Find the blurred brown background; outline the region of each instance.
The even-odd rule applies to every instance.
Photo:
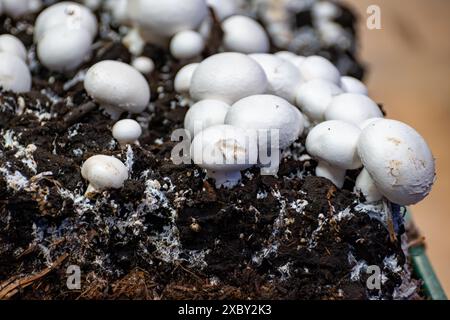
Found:
[[[352,6],[360,14],[360,41],[361,57],[369,67],[367,79],[371,95],[375,100],[384,104],[390,118],[401,120],[413,126],[423,135],[430,145],[437,160],[437,182],[430,196],[421,203],[411,208],[416,222],[426,238],[430,258],[446,291],[450,296],[450,210],[448,206],[450,199],[450,45],[450,1],[446,0],[341,0]],[[367,9],[369,5],[378,5],[381,9],[382,30],[370,30],[366,27]]]

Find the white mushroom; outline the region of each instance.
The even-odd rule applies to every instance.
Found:
[[[8,53],[0,52],[0,85],[3,89],[8,90],[19,93],[31,91],[31,85],[32,81],[31,74],[25,62],[18,57],[14,55]]]
[[[429,147],[421,135],[409,126],[401,122],[393,120],[381,119],[371,123],[363,130],[358,143],[358,152],[364,166],[374,181],[379,191],[389,200],[394,203],[401,205],[410,205],[418,203],[428,195],[432,187],[435,180],[435,161]]]
[[[342,188],[344,184],[346,170],[359,169],[362,165],[357,152],[357,147],[358,141],[361,131],[357,126],[343,121],[336,120],[323,122],[315,127],[310,131],[306,140],[306,148],[308,152],[312,157],[316,158],[319,162],[316,172],[317,176],[326,178],[333,182],[338,188]]]
[[[107,0],[104,5],[106,9],[110,11],[115,22],[120,23],[125,23],[128,19],[129,18],[128,11],[128,0]]]
[[[238,13],[239,9],[239,8],[238,4],[236,0],[207,0],[207,2],[208,6],[212,7],[214,11],[214,12],[219,20],[223,20],[229,17]]]
[[[178,59],[189,59],[200,56],[205,47],[205,43],[203,37],[198,32],[190,30],[186,30],[178,33],[173,37],[170,43],[170,51],[173,56]]]
[[[193,63],[187,65],[180,69],[176,75],[174,82],[174,88],[176,92],[182,94],[189,93],[191,84],[192,77],[195,71],[200,64],[198,63]]]
[[[223,21],[222,26],[224,32],[223,45],[226,51],[232,51],[250,54],[251,53],[269,53],[270,45],[269,39],[263,27],[257,22],[249,17],[236,15],[230,17]]]
[[[342,120],[359,126],[366,120],[373,118],[381,118],[384,116],[376,103],[368,97],[360,94],[344,93],[345,94],[338,95],[333,98],[325,112],[325,120]]]
[[[353,77],[348,76],[345,76],[341,77],[341,87],[345,92],[350,93],[360,94],[364,95],[368,95],[368,90],[365,84],[363,83],[359,80]]]
[[[189,131],[192,138],[196,136],[200,132],[212,126],[221,125],[225,123],[225,118],[230,108],[228,104],[218,100],[202,100],[190,107],[185,117],[184,124],[184,128]]]
[[[332,2],[328,1],[316,1],[312,7],[312,8],[311,12],[314,19],[320,21],[330,21],[336,18],[340,15],[341,11],[341,10],[337,5]]]
[[[84,80],[84,86],[88,94],[114,119],[118,119],[123,112],[128,112],[137,114],[143,112],[148,105],[150,98],[150,91],[148,83],[141,73],[131,66],[122,62],[105,60],[96,64],[89,69]]]
[[[125,182],[128,178],[128,168],[119,160],[113,156],[97,155],[88,159],[83,165],[81,171],[82,177],[90,183],[84,196],[88,196],[94,193],[101,192],[108,189],[119,189],[123,187]]]
[[[16,18],[37,11],[41,8],[42,4],[42,0],[1,0],[3,7],[3,11],[9,16]]]
[[[132,64],[132,66],[138,70],[140,72],[145,75],[147,75],[153,72],[155,68],[155,65],[152,59],[148,57],[142,56],[133,59]]]
[[[274,55],[284,60],[292,63],[298,56],[294,53],[290,51],[278,51],[280,52],[276,52]]]
[[[383,196],[378,190],[375,183],[371,177],[368,171],[364,168],[358,176],[356,180],[354,191],[357,193],[361,193],[369,203],[379,201],[383,198]]]
[[[244,129],[226,125],[221,125],[208,128],[196,135],[191,146],[191,156],[194,163],[207,170],[208,177],[215,179],[217,188],[224,187],[231,188],[237,185],[241,178],[241,171],[249,168],[257,163],[258,148],[255,138]]]
[[[25,47],[21,41],[16,37],[12,35],[8,34],[2,34],[4,35],[0,35],[0,52],[10,53],[11,54],[16,56],[25,62],[26,62],[27,58],[27,51]]]
[[[324,58],[320,56],[311,56],[304,59],[303,60],[299,67],[301,73],[306,82],[315,79],[320,79],[329,81],[337,85],[340,85],[340,80],[341,76],[339,71],[331,62]]]
[[[137,121],[130,119],[119,120],[113,127],[112,130],[113,137],[122,145],[133,144],[139,144],[138,140],[142,134],[142,129],[140,125]]]
[[[303,81],[297,68],[291,63],[271,54],[252,54],[248,56],[257,62],[264,70],[269,83],[267,93],[279,96],[287,100],[291,103],[295,103],[295,101],[297,90]]]
[[[298,89],[296,100],[297,106],[314,122],[320,122],[324,120],[326,110],[334,97],[342,93],[343,93],[342,89],[333,83],[325,80],[315,79],[302,84]]]
[[[192,98],[197,101],[207,99],[221,100],[230,105],[239,100],[245,97],[258,94],[265,93],[268,87],[268,81],[264,71],[257,62],[245,55],[240,53],[221,53],[212,56],[202,61],[193,74],[191,83],[190,92]]]

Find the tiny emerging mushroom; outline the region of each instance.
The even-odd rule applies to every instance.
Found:
[[[198,102],[191,106],[186,114],[184,122],[184,128],[190,132],[191,138],[194,138],[197,134],[206,129],[213,126],[220,125],[224,124],[226,115],[231,107],[227,104],[218,100],[203,100]]]
[[[192,63],[185,66],[179,70],[175,77],[174,84],[174,88],[177,93],[184,94],[188,94],[190,90],[191,83],[192,77],[195,71],[199,65],[199,63]]]
[[[9,53],[0,52],[0,85],[3,89],[12,91],[18,93],[27,92],[31,90],[32,79],[31,74],[28,67],[23,60],[16,56]]]
[[[153,72],[155,68],[155,66],[154,62],[151,58],[143,56],[140,56],[135,58],[132,62],[132,66],[138,70],[140,72],[145,75],[147,75]]]
[[[81,169],[82,177],[90,183],[84,196],[89,196],[95,193],[101,192],[108,189],[118,189],[122,188],[129,175],[127,167],[118,159],[112,156],[100,155],[96,155],[85,161]]]
[[[130,65],[116,61],[106,60],[93,65],[87,72],[84,82],[84,86],[87,92],[113,119],[117,120],[123,112],[128,112],[134,114],[138,114],[144,111],[148,105],[150,98],[150,89],[146,80],[142,74]]]
[[[180,60],[186,59],[190,59],[200,56],[205,47],[205,43],[203,37],[198,32],[190,30],[178,32],[171,40],[170,45],[170,51],[172,55],[176,58]]]
[[[132,119],[125,119],[119,121],[113,126],[112,131],[113,136],[119,143],[122,146],[129,144],[139,144],[138,140],[142,134],[142,129],[139,123]]]

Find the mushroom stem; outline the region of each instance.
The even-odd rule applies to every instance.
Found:
[[[96,188],[91,184],[89,184],[87,189],[84,195],[84,196],[88,198],[92,195],[98,192],[97,188]]]
[[[327,178],[328,179],[335,184],[338,188],[342,188],[344,184],[345,178],[346,170],[341,169],[330,165],[326,162],[322,161],[320,161],[316,169],[316,175],[319,177]]]
[[[218,188],[222,187],[230,189],[237,185],[238,184],[242,177],[240,171],[218,171],[208,170],[207,172],[207,176],[214,179],[216,183],[216,188]]]
[[[118,107],[113,106],[109,105],[102,105],[101,107],[105,112],[107,114],[112,118],[110,119],[117,121],[120,117],[124,111],[124,110]]]
[[[384,196],[381,194],[376,186],[374,181],[367,170],[363,169],[357,178],[355,185],[354,191],[357,193],[359,192],[363,194],[367,202],[372,203],[370,202],[375,202],[381,200]]]

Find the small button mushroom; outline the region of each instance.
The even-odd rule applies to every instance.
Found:
[[[142,134],[142,129],[140,125],[137,121],[130,119],[125,119],[119,121],[113,126],[112,131],[113,136],[119,143],[122,146],[129,144],[139,144],[138,140]]]
[[[230,108],[228,104],[218,100],[202,100],[190,107],[185,117],[184,124],[184,128],[190,132],[191,138],[193,138],[200,132],[210,127],[224,124],[226,115]]]
[[[177,93],[184,94],[189,93],[191,84],[192,77],[195,71],[200,64],[198,63],[193,63],[185,66],[179,70],[175,78],[174,83],[174,88]]]
[[[381,118],[384,116],[376,103],[368,97],[364,95],[348,93],[343,94],[333,97],[333,98],[325,112],[325,120],[342,120],[359,126],[366,120],[373,118]]]
[[[208,8],[205,0],[192,0],[188,1],[184,0],[136,0],[132,1],[128,1],[128,6],[130,18],[142,28],[158,36],[169,38],[181,31],[188,30],[195,30],[208,15]]]
[[[41,63],[48,69],[53,71],[64,72],[73,70],[79,67],[91,53],[92,47],[92,41],[90,33],[84,29],[73,29],[66,26],[61,26],[46,31],[42,38],[38,43],[37,48],[38,57]]]
[[[365,198],[368,203],[380,201],[384,197],[378,190],[375,183],[367,170],[364,167],[363,169],[356,179],[354,190],[357,193],[361,193]]]
[[[0,0],[3,4],[3,11],[9,16],[15,18],[37,11],[41,8],[42,4],[42,0]]]
[[[85,161],[81,169],[82,177],[88,181],[89,185],[85,194],[87,197],[95,193],[98,193],[108,189],[119,189],[123,187],[125,182],[128,178],[128,168],[119,160],[113,156],[97,155]]]
[[[222,21],[223,20],[233,15],[237,14],[239,10],[239,6],[236,0],[225,0],[227,1],[219,0],[207,0],[207,3],[213,10],[218,19]]]
[[[25,62],[18,57],[14,55],[4,52],[0,52],[0,85],[3,89],[12,91],[18,93],[29,92],[31,89],[31,85],[32,81],[31,74]]]
[[[227,125],[220,125],[208,128],[196,135],[191,146],[191,156],[194,163],[207,170],[207,175],[215,180],[216,187],[232,188],[238,184],[241,179],[241,171],[249,168],[257,163],[258,149],[255,137],[243,129]]]
[[[353,77],[348,76],[345,76],[341,77],[341,87],[345,92],[350,93],[360,94],[364,95],[368,95],[368,90],[365,84],[363,83],[359,80]]]
[[[343,121],[335,120],[323,122],[312,129],[309,133],[306,140],[306,148],[308,153],[319,161],[316,171],[316,175],[322,177],[326,178],[333,182],[338,188],[342,188],[344,184],[346,170],[359,169],[362,165],[357,152],[357,146],[361,130],[355,125]]]
[[[315,79],[302,84],[298,89],[296,97],[296,105],[314,122],[320,122],[324,120],[326,110],[334,97],[343,93],[342,89],[333,83],[325,80]]]
[[[297,108],[284,99],[273,95],[254,95],[240,100],[231,106],[225,120],[226,124],[231,125],[245,129],[254,130],[270,130],[272,129],[279,130],[279,149],[283,150],[291,145],[303,133],[304,127],[303,119],[302,115]],[[261,148],[266,148],[266,146],[260,145]]]
[[[4,35],[0,35],[0,52],[3,52],[11,54],[18,57],[19,58],[25,62],[26,62],[27,58],[27,51],[25,47],[21,41],[16,37],[12,35],[8,34],[2,34]]]
[[[279,96],[287,100],[291,103],[295,103],[296,93],[303,80],[300,73],[294,65],[272,54],[252,54],[248,56],[253,59],[262,67],[265,72],[269,85],[267,93]]]
[[[39,42],[44,36],[47,31],[56,28],[67,27],[73,29],[83,29],[87,30],[92,41],[98,32],[98,24],[95,15],[86,7],[78,3],[70,1],[64,1],[55,4],[42,11],[37,18],[35,22],[34,37],[35,42]]]
[[[132,62],[132,66],[138,70],[140,72],[145,75],[151,74],[154,71],[155,67],[154,61],[151,58],[143,56],[139,56],[141,57],[136,57]]]
[[[123,112],[127,112],[137,114],[143,112],[148,105],[150,98],[150,90],[147,82],[143,75],[130,65],[116,61],[106,60],[93,65],[87,72],[84,82],[84,86],[87,92],[112,118],[117,120]]]
[[[312,16],[315,20],[322,21],[331,21],[337,18],[341,13],[341,9],[335,4],[329,1],[319,1],[314,3],[311,10]]]
[[[236,15],[230,17],[223,21],[222,26],[224,32],[223,45],[226,51],[240,52],[248,54],[253,53],[269,53],[270,45],[269,39],[263,27],[257,22],[249,17]]]
[[[383,195],[386,198],[392,202],[401,205],[410,205],[418,203],[426,197],[430,192],[435,180],[435,161],[429,147],[421,135],[415,130],[409,126],[399,121],[385,119],[381,119],[371,123],[363,130],[358,143],[358,152],[364,166],[374,181],[378,189]]]
[[[303,78],[307,81],[315,79],[320,79],[329,81],[337,85],[340,85],[340,80],[341,76],[339,71],[331,62],[324,58],[320,56],[311,56],[306,58],[305,58],[299,67],[302,74]]]
[[[182,31],[176,34],[172,39],[170,43],[170,51],[172,55],[176,58],[180,60],[186,59],[190,59],[200,56],[205,47],[205,43],[203,37],[199,33],[195,31],[188,30],[186,31]]]
[[[191,83],[190,92],[192,98],[196,101],[208,99],[221,100],[230,105],[239,100],[248,96],[265,93],[268,87],[268,81],[264,71],[257,62],[245,55],[240,53],[221,53],[212,56],[202,61],[193,74]]]

